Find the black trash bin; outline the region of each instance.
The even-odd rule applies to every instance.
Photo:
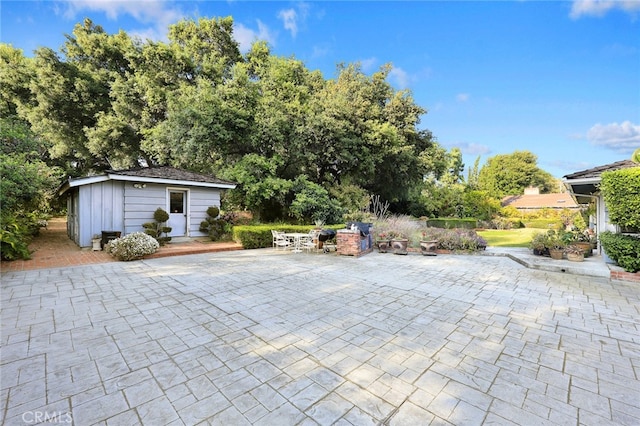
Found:
[[[121,234],[121,231],[102,231],[101,248],[103,250],[104,250],[104,246],[110,242],[111,241],[117,238],[120,238]]]

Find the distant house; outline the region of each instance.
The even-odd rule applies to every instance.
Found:
[[[153,221],[153,214],[157,208],[162,208],[171,215],[167,226],[172,227],[171,237],[189,237],[206,235],[199,231],[200,222],[207,218],[206,209],[211,206],[220,206],[220,195],[222,190],[235,188],[235,183],[218,179],[214,177],[168,167],[147,167],[120,171],[110,170],[101,175],[70,179],[61,185],[57,194],[67,197],[67,234],[80,247],[91,247],[93,235],[101,235],[102,231],[119,232],[123,235],[143,230],[142,224]]]
[[[601,181],[601,176],[603,172],[612,171],[635,167],[640,165],[630,160],[623,160],[617,162],[580,171],[564,176],[563,179],[564,184],[578,203],[588,203],[595,200],[596,206],[595,231],[598,233],[607,230],[614,232],[619,232],[617,226],[610,223],[607,207],[604,202],[604,198],[599,190],[599,185]]]
[[[524,195],[517,195],[504,197],[502,201],[502,206],[511,206],[523,213],[530,213],[539,211],[544,209],[563,210],[561,209],[578,210],[581,208],[569,193],[540,194],[538,188],[534,187],[525,188]]]

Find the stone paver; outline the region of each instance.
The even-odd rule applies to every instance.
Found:
[[[358,259],[330,254],[292,254],[264,249],[2,273],[0,380],[1,423],[5,425],[35,424],[53,420],[80,425],[182,425],[209,424],[232,425],[499,424],[528,425],[640,425],[640,287],[629,282],[527,269],[506,257],[441,255],[436,257],[371,253]]]

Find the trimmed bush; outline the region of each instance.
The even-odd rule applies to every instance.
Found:
[[[628,272],[636,272],[640,271],[640,238],[634,236],[622,234],[616,234],[609,231],[605,231],[600,234],[600,241],[607,255]]]
[[[600,186],[609,215],[610,222],[624,227],[640,229],[640,167],[636,167],[614,171],[602,172],[602,181]]]
[[[118,260],[125,261],[140,259],[147,255],[155,253],[160,246],[157,240],[151,236],[143,232],[134,232],[123,237],[112,240],[106,247],[106,251]]]
[[[457,218],[437,218],[433,219],[429,219],[426,223],[428,227],[442,228],[449,229],[456,228],[473,229],[477,228],[477,220],[473,218],[467,218],[463,219]]]
[[[165,225],[170,217],[166,211],[159,207],[154,213],[154,222],[149,222],[142,225],[145,231],[144,232],[152,237],[161,245],[168,243],[172,238],[168,235],[172,230],[172,228]]]

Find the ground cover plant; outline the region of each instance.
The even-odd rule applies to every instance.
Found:
[[[151,236],[143,232],[134,232],[123,237],[112,240],[106,247],[106,251],[118,260],[125,261],[140,259],[147,255],[155,253],[160,246],[157,240]]]

